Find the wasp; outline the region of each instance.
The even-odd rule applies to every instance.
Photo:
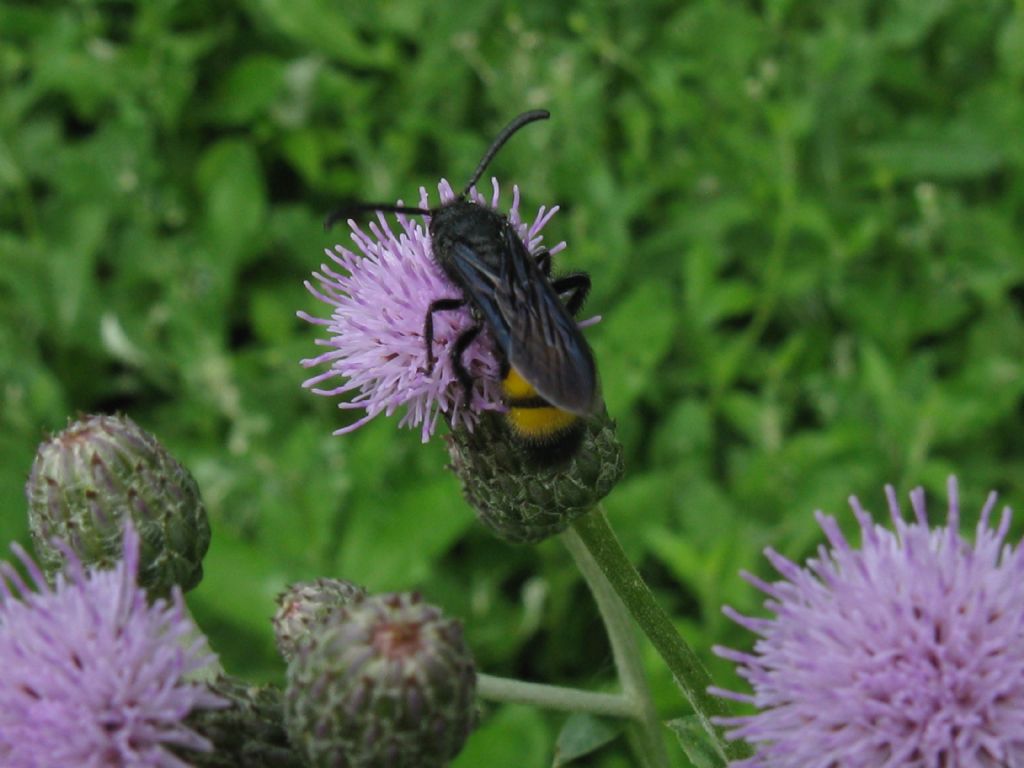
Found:
[[[326,228],[352,212],[369,210],[428,216],[433,258],[462,295],[435,299],[425,314],[423,331],[429,371],[434,368],[434,315],[468,308],[474,321],[451,345],[452,368],[469,401],[473,380],[461,357],[477,336],[486,330],[493,339],[499,356],[503,394],[508,408],[505,418],[513,434],[546,456],[571,455],[583,434],[582,418],[594,413],[601,404],[593,353],[574,320],[589,292],[592,280],[583,271],[552,278],[550,252],[545,248],[531,254],[508,217],[472,200],[469,193],[500,149],[522,126],[551,116],[546,110],[533,110],[518,115],[494,139],[461,194],[436,208],[426,209],[401,205],[358,203],[333,212],[324,223]]]

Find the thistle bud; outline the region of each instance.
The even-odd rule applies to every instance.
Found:
[[[367,593],[365,589],[351,582],[339,579],[321,578],[311,582],[298,582],[291,585],[277,597],[278,610],[272,620],[279,652],[286,661],[291,661],[299,644],[306,641],[317,628],[327,622],[336,611],[355,600],[365,597]]]
[[[64,541],[87,566],[110,568],[121,558],[123,520],[130,517],[142,540],[139,582],[153,595],[166,595],[174,584],[187,591],[198,584],[202,576],[202,561],[210,542],[210,528],[195,480],[154,437],[125,416],[92,415],[76,421],[39,446],[26,487],[29,506],[29,528],[39,561],[50,576],[62,569],[65,555],[53,543],[54,538]]]
[[[339,765],[348,768],[441,768],[460,751],[476,721],[475,703],[476,671],[459,622],[445,617],[439,609],[423,602],[417,594],[397,593],[365,597],[339,609],[326,624],[317,628],[311,641],[300,645],[289,666],[284,713],[291,742],[303,752],[314,768]]]
[[[205,709],[192,711],[185,723],[212,744],[212,751],[205,753],[183,752],[179,755],[195,768],[235,768],[240,765],[249,768],[304,768],[305,762],[290,745],[284,725],[281,689],[271,686],[254,686],[234,678],[220,676],[209,684],[209,690],[224,701],[227,706],[217,709]]]
[[[538,447],[516,438],[500,416],[485,413],[475,430],[457,429],[448,438],[451,468],[460,479],[464,495],[480,520],[501,538],[513,542],[537,542],[562,531],[575,519],[589,511],[611,491],[623,474],[622,448],[615,436],[615,424],[605,411],[596,417],[582,422],[579,446],[567,457],[545,457],[545,462],[538,462]]]

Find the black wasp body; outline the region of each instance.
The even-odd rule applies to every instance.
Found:
[[[458,198],[432,213],[429,227],[435,259],[452,282],[463,290],[463,302],[468,304],[477,323],[462,334],[453,347],[453,354],[461,353],[485,326],[502,354],[502,377],[506,380],[513,370],[535,390],[537,396],[553,406],[578,416],[592,413],[597,399],[596,369],[591,351],[573,319],[591,285],[588,276],[578,273],[550,282],[550,254],[544,250],[532,256],[509,220],[491,208]],[[425,324],[430,325],[433,312],[458,306],[452,300],[442,300],[433,303]],[[458,357],[454,370],[468,376]],[[432,342],[432,333],[425,329],[425,341]],[[462,383],[468,389],[472,382],[466,379]],[[560,294],[568,296],[564,305]]]
[[[462,295],[432,301],[424,320],[424,336],[429,370],[434,368],[434,314],[468,307],[475,322],[451,344],[451,364],[469,402],[474,380],[462,362],[464,351],[485,328],[492,336],[499,354],[504,396],[509,409],[506,419],[515,434],[533,445],[569,452],[582,433],[580,418],[594,412],[600,404],[595,363],[590,349],[574,319],[590,288],[589,275],[579,272],[551,279],[551,254],[545,249],[531,254],[508,217],[470,199],[469,192],[497,151],[514,132],[531,121],[548,118],[547,111],[533,111],[518,116],[496,137],[461,196],[430,210],[402,206],[361,204],[329,216],[328,225],[356,208],[428,215],[433,258]]]

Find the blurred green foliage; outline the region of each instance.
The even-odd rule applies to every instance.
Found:
[[[760,598],[736,576],[741,567],[768,574],[759,552],[768,543],[794,558],[807,554],[821,538],[810,513],[816,507],[841,515],[850,492],[881,512],[883,483],[927,486],[938,509],[948,473],[960,475],[969,525],[984,493],[994,486],[1022,506],[1024,355],[1024,4],[993,0],[686,2],[333,2],[317,0],[79,2],[0,4],[0,540],[25,537],[23,484],[37,440],[76,412],[122,410],[160,436],[199,479],[215,528],[205,582],[189,599],[229,669],[258,679],[281,679],[268,621],[274,594],[289,580],[336,574],[378,590],[415,587],[464,621],[483,670],[591,688],[611,683],[611,659],[583,587],[560,546],[508,547],[478,528],[445,467],[445,450],[383,419],[346,438],[330,436],[349,417],[299,388],[317,330],[296,319],[295,310],[320,311],[301,283],[343,233],[323,233],[321,217],[339,199],[414,199],[418,186],[466,178],[497,129],[523,108],[547,107],[554,119],[516,136],[491,167],[496,176],[522,185],[527,209],[557,201],[565,207],[546,234],[570,242],[561,265],[593,273],[591,309],[606,319],[591,331],[607,399],[627,449],[627,477],[607,502],[612,522],[684,633],[726,685],[740,684],[708,650],[713,642],[747,647],[752,640],[719,614],[724,602],[755,612]],[[496,707],[458,765],[548,766],[562,717],[516,707]],[[686,713],[653,653],[649,668],[666,718]],[[612,748],[589,764],[624,766],[624,753]]]

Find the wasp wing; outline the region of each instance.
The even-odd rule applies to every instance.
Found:
[[[592,413],[597,401],[596,369],[590,349],[574,321],[512,227],[505,226],[504,251],[499,258],[484,259],[465,243],[456,243],[452,250],[452,265],[461,278],[471,301],[475,304],[511,366],[549,403],[561,409],[581,415]]]
[[[482,318],[503,354],[507,355],[511,338],[509,323],[500,310],[495,295],[502,280],[501,275],[490,268],[470,246],[462,242],[454,242],[451,247],[450,266],[458,276],[458,281],[463,287],[467,300],[480,311]]]

